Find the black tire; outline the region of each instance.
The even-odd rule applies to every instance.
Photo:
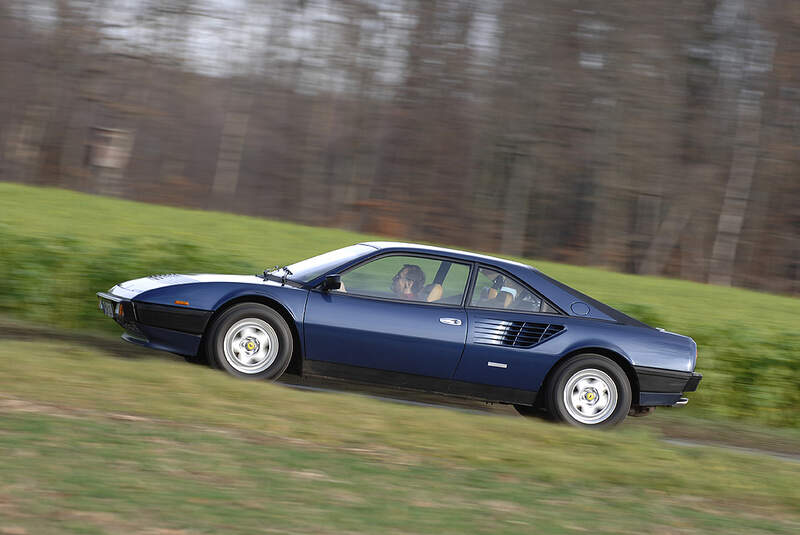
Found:
[[[293,350],[293,339],[291,331],[286,321],[277,311],[264,305],[253,303],[240,303],[224,311],[211,325],[205,338],[204,348],[209,366],[220,369],[237,378],[274,380],[281,376],[290,363]],[[253,356],[248,354],[249,347],[244,347],[252,343],[255,350]],[[264,351],[263,360],[258,361],[262,351]],[[252,356],[252,366],[246,361]],[[227,355],[225,348],[226,342],[228,346]]]
[[[547,409],[553,420],[568,423],[579,427],[602,428],[612,427],[622,422],[630,410],[632,399],[632,390],[627,376],[622,368],[612,360],[604,356],[593,354],[583,354],[576,356],[561,364],[546,385],[544,399]],[[608,401],[603,409],[597,409],[605,396]],[[564,397],[570,397],[569,407]],[[605,382],[611,379],[613,386]],[[600,411],[596,415],[592,412],[596,410]],[[566,389],[570,390],[569,394],[564,393]],[[576,395],[579,400],[574,401]]]

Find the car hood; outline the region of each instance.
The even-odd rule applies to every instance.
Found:
[[[253,275],[200,274],[164,274],[162,275],[153,275],[120,283],[111,288],[110,293],[117,296],[130,299],[144,292],[151,290],[168,286],[188,284],[216,282],[226,282],[265,285],[280,285],[272,281],[266,281],[261,277]]]

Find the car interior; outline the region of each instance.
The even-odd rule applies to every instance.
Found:
[[[377,259],[349,270],[341,275],[342,286],[337,292],[366,296],[394,299],[398,298],[398,294],[393,290],[393,283],[405,269],[410,267],[423,275],[423,286],[412,295],[405,295],[405,299],[411,301],[455,305],[460,304],[469,274],[469,266],[461,263],[420,257],[393,255]],[[470,305],[475,307],[530,312],[558,312],[546,302],[521,283],[502,273],[483,267],[479,270],[474,290],[470,300]]]

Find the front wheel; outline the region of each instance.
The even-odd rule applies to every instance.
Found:
[[[219,368],[236,377],[273,380],[278,378],[288,367],[293,349],[293,341],[290,328],[282,316],[274,310],[266,306],[253,303],[243,303],[234,306],[222,313],[210,328],[207,338],[207,346],[209,362],[213,367]]]
[[[556,371],[545,391],[547,408],[553,419],[579,426],[611,427],[621,422],[631,409],[632,393],[628,378],[620,366],[613,361],[600,355],[584,354],[572,358],[561,365]]]

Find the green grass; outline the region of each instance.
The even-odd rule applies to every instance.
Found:
[[[491,416],[388,403],[360,396],[299,391],[274,384],[238,381],[212,370],[162,358],[122,359],[74,345],[4,340],[0,354],[0,532],[25,533],[448,533],[562,533],[588,530],[599,533],[793,533],[800,522],[800,464],[712,448],[686,448],[664,444],[650,432],[634,428],[595,433],[514,417]]]
[[[325,251],[376,237],[341,230],[311,227],[240,216],[142,204],[53,189],[34,188],[0,183],[0,313],[65,328],[116,331],[116,327],[97,313],[94,292],[107,289],[117,282],[160,272],[208,272],[255,273],[275,264],[286,264]],[[800,299],[662,278],[632,276],[597,269],[521,259],[562,281],[651,324],[692,336],[699,344],[698,369],[705,377],[698,393],[692,395],[689,411],[708,418],[723,417],[788,427],[800,428],[800,369],[798,324]]]

